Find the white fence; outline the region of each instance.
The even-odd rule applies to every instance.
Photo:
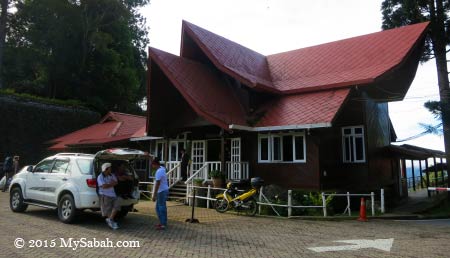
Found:
[[[345,210],[343,214],[347,213],[351,217],[351,206],[350,197],[370,197],[371,214],[375,217],[375,195],[374,191],[369,194],[351,194],[348,192],[345,194],[321,193],[322,205],[310,206],[292,205],[292,190],[288,190],[288,204],[276,204],[269,201],[263,193],[263,188],[261,188],[259,192],[258,205],[259,203],[259,214],[261,214],[261,206],[270,206],[275,213],[279,216],[281,216],[275,207],[282,207],[288,209],[288,217],[296,217],[292,215],[293,209],[322,209],[324,218],[328,216],[327,211],[327,202],[326,200],[327,196],[340,197],[346,197],[347,201],[347,205]],[[192,189],[207,189],[206,196],[199,195],[197,190],[194,198],[207,200],[207,208],[211,208],[211,201],[217,200],[211,195],[213,190],[219,190],[224,191],[227,189],[219,188],[215,188],[210,186],[206,187],[202,187],[198,186],[188,185],[189,190],[188,199],[191,200],[193,193]],[[385,214],[384,199],[384,189],[380,189],[380,212]],[[191,202],[189,201],[190,206]]]

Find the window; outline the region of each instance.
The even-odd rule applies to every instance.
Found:
[[[51,169],[54,162],[54,160],[52,159],[48,160],[45,160],[40,163],[34,168],[34,172],[42,172],[49,173]]]
[[[342,132],[343,154],[343,163],[361,163],[365,162],[365,155],[364,134],[364,130],[362,126],[357,126],[355,127],[346,127],[342,128]]]
[[[259,161],[262,162],[270,162],[269,155],[270,148],[269,143],[270,136],[259,136]]]
[[[66,160],[56,160],[53,167],[51,172],[54,173],[66,173],[67,169],[69,165],[69,159],[64,159]]]
[[[81,173],[84,174],[88,175],[92,174],[93,168],[93,160],[91,159],[76,159],[76,162]]]
[[[293,163],[293,162],[297,163],[306,162],[306,149],[305,138],[304,133],[280,133],[276,134],[260,134],[258,138],[258,158],[260,163]]]
[[[165,147],[165,142],[163,141],[157,141],[156,144],[155,157],[161,158],[160,159],[160,161],[165,161],[164,153]]]

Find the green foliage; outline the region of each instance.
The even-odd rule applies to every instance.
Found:
[[[5,52],[5,65],[3,71],[4,84],[21,93],[27,93],[61,99],[77,99],[102,112],[113,110],[136,113],[141,109],[137,106],[145,95],[145,47],[148,43],[146,22],[137,9],[147,4],[149,0],[27,0],[16,3],[17,11],[11,16]]]
[[[217,170],[213,170],[209,172],[209,177],[212,178],[220,178],[224,176],[224,175],[221,171]]]
[[[196,186],[202,186],[204,179],[198,178],[194,178],[193,180],[193,184]]]
[[[13,97],[24,100],[36,102],[46,104],[57,105],[61,106],[70,107],[85,108],[87,104],[85,104],[80,101],[71,99],[63,100],[57,99],[53,99],[42,97],[37,96],[25,93],[16,93],[14,89],[0,89],[0,95],[12,96]]]

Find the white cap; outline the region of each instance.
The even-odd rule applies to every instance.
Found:
[[[109,168],[110,166],[111,168],[111,163],[105,163],[103,164],[102,165],[102,172],[107,171],[105,170]]]

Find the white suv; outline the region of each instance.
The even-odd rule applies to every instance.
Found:
[[[10,207],[13,212],[22,212],[26,210],[29,204],[47,208],[57,209],[59,218],[63,223],[71,223],[75,218],[77,211],[86,209],[99,210],[99,200],[97,192],[97,184],[96,179],[101,169],[101,165],[106,162],[117,163],[121,163],[125,162],[128,169],[134,176],[132,197],[124,199],[120,198],[122,209],[118,217],[124,217],[129,211],[133,209],[133,205],[137,203],[139,198],[138,181],[138,177],[136,173],[129,163],[132,159],[142,158],[147,155],[143,152],[138,150],[124,149],[110,149],[101,151],[94,155],[90,154],[72,153],[62,153],[46,158],[34,166],[30,166],[26,167],[13,177],[10,187]]]

